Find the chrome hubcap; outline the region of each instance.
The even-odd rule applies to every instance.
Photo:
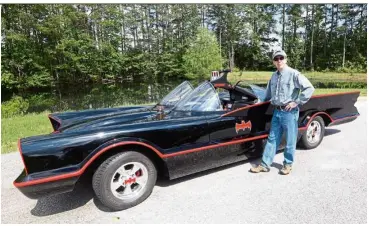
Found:
[[[110,188],[115,197],[124,200],[135,198],[141,195],[143,192],[148,180],[148,171],[146,167],[142,163],[136,162],[129,162],[118,168],[113,175],[111,180],[111,184]]]
[[[319,142],[321,135],[321,131],[322,129],[320,123],[316,121],[312,121],[309,126],[307,132],[307,139],[309,143],[314,144],[318,142]]]

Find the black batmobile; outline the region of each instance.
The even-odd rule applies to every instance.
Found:
[[[226,79],[227,72],[222,72],[223,76],[214,80],[204,82],[169,109],[153,108],[148,111],[128,113],[123,109],[100,110],[67,114],[51,114],[49,118],[55,131],[51,134],[20,139],[18,146],[24,165],[24,170],[14,182],[15,186],[29,198],[38,198],[43,196],[72,191],[77,181],[88,171],[93,172],[92,181],[93,190],[102,203],[113,210],[122,210],[141,203],[150,195],[159,175],[172,179],[216,167],[255,157],[260,157],[269,131],[274,106],[264,101],[265,89],[258,86],[242,82],[232,85]],[[343,93],[313,96],[307,103],[300,108],[299,127],[299,145],[308,149],[317,147],[322,141],[326,127],[352,121],[358,117],[359,113],[354,105],[360,92]]]
[[[109,116],[120,115],[125,115],[123,121],[128,122],[132,120],[136,120],[139,118],[143,119],[151,116],[156,115],[157,111],[167,111],[174,107],[176,103],[187,96],[194,89],[189,81],[184,81],[176,87],[163,98],[160,102],[155,105],[145,105],[131,106],[116,108],[106,108],[94,110],[89,110],[73,112],[58,113],[50,114],[49,117],[55,133],[72,126],[101,118],[105,118]]]

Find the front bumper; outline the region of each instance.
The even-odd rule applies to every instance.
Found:
[[[37,199],[43,197],[62,193],[69,192],[73,190],[77,181],[78,181],[78,176],[74,177],[64,178],[64,179],[48,181],[47,178],[39,178],[35,179],[30,176],[31,175],[27,175],[24,169],[14,182],[13,181],[14,186],[18,188],[23,194],[29,198],[33,199]]]

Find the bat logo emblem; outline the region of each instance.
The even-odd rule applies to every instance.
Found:
[[[129,178],[129,179],[124,181],[125,186],[126,185],[128,184],[135,183],[136,182],[136,178]]]
[[[252,125],[250,121],[249,120],[246,124],[244,120],[242,120],[241,123],[236,123],[235,126],[236,133],[238,133],[239,129],[240,130],[246,131],[244,130],[247,128],[251,130]]]

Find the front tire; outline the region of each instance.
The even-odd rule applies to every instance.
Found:
[[[325,125],[324,121],[321,116],[316,116],[308,125],[306,130],[303,132],[300,143],[302,147],[303,148],[308,149],[312,149],[317,147],[322,141],[324,136],[325,130]]]
[[[123,210],[139,204],[149,197],[157,180],[157,171],[155,166],[149,158],[142,154],[134,151],[128,151],[126,152],[122,152],[110,157],[101,164],[93,176],[92,183],[93,189],[98,199],[107,207],[115,211]]]

